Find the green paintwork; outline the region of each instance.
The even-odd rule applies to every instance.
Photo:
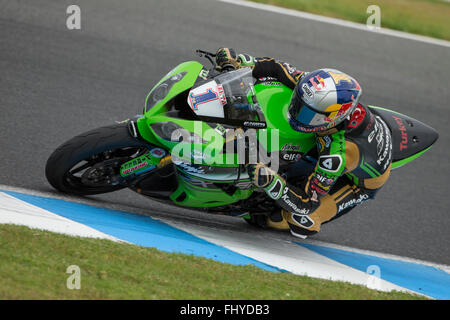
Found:
[[[148,119],[159,113],[166,111],[164,105],[171,99],[180,93],[192,87],[197,79],[199,74],[203,67],[201,64],[195,61],[188,61],[190,62],[185,62],[179,65],[173,69],[157,83],[147,96],[145,103],[145,106],[147,106],[148,100],[153,91],[163,82],[175,75],[180,73],[187,72],[187,73],[182,80],[174,84],[170,91],[165,98],[160,101],[156,106],[145,112],[145,117]]]
[[[136,121],[138,132],[143,139],[170,152],[191,163],[208,165],[212,164],[216,167],[239,167],[239,158],[237,154],[214,153],[213,150],[222,150],[225,140],[222,130],[214,130],[213,125],[204,122],[188,120],[170,117],[167,113],[166,103],[179,94],[189,89],[194,85],[203,69],[202,64],[193,61],[180,64],[161,79],[148,95],[145,104],[145,114]],[[266,118],[267,128],[258,130],[258,141],[268,152],[272,152],[283,149],[283,146],[289,146],[304,154],[316,145],[314,133],[300,133],[291,129],[287,119],[288,109],[292,94],[292,90],[278,82],[266,83],[254,85],[256,96]],[[223,180],[215,181],[189,174],[180,167],[176,167],[179,171],[178,178],[178,189],[169,197],[175,204],[190,207],[216,207],[234,203],[240,200],[248,198],[253,193],[254,189],[242,190],[238,188],[231,195],[217,187],[217,183],[229,183],[230,181]],[[152,125],[157,126],[169,122],[176,127],[185,129],[192,134],[200,132],[202,143],[173,142],[167,137],[161,137]],[[184,73],[183,79],[173,84],[166,96],[149,108],[148,107],[149,98],[159,85],[180,73]],[[393,164],[393,168],[400,166],[411,161],[427,150],[423,152]],[[277,133],[279,139],[269,139]]]
[[[180,175],[178,177],[178,189],[169,197],[173,202],[178,205],[193,207],[215,207],[234,203],[240,200],[247,199],[253,193],[253,189],[245,190],[237,189],[235,193],[231,196],[226,193],[221,189],[217,188],[203,188],[190,183]],[[181,201],[176,200],[181,196]]]
[[[415,154],[409,157],[392,163],[392,169],[398,168],[412,161],[417,158],[423,154],[431,148],[431,146],[427,148],[418,153]]]
[[[259,103],[261,106],[266,117],[267,129],[258,130],[262,133],[266,131],[267,137],[271,137],[272,131],[278,131],[279,138],[278,149],[274,146],[272,147],[270,139],[261,139],[260,142],[266,149],[271,151],[280,150],[286,145],[289,144],[299,146],[302,153],[308,152],[311,148],[315,147],[315,138],[313,133],[300,133],[292,129],[290,126],[287,118],[289,105],[292,95],[292,90],[280,83],[275,82],[274,85],[269,85],[262,83],[255,86],[256,95]]]

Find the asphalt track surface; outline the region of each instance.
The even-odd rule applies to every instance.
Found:
[[[362,102],[394,109],[433,126],[440,134],[439,140],[429,152],[412,163],[393,172],[388,184],[379,193],[376,200],[362,205],[347,215],[325,226],[313,239],[364,249],[393,254],[450,265],[450,201],[449,190],[450,167],[449,100],[450,48],[282,15],[210,0],[156,1],[148,0],[68,1],[0,0],[0,184],[26,188],[46,192],[54,192],[45,179],[44,169],[47,158],[58,145],[79,133],[141,113],[146,94],[158,80],[177,64],[187,60],[207,61],[194,55],[195,49],[200,48],[212,51],[221,46],[229,46],[257,56],[272,56],[291,63],[304,70],[331,67],[345,71],[359,80],[364,90]],[[182,222],[203,224],[218,229],[244,230],[262,236],[291,239],[288,233],[255,230],[239,219],[204,214],[159,204],[124,189],[115,193],[89,198],[102,205],[158,216],[168,215]],[[81,30],[67,30],[66,25],[66,9],[71,3],[81,6]]]

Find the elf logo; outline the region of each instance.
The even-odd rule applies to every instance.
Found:
[[[325,185],[328,186],[334,182],[334,180],[325,176],[321,175],[317,173],[316,172],[315,177],[320,183]]]
[[[301,154],[297,153],[286,153],[283,155],[283,159],[287,161],[295,161],[293,160],[297,161],[300,160],[301,156]]]

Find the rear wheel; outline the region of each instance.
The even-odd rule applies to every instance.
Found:
[[[56,149],[48,159],[45,170],[47,179],[54,188],[65,193],[80,195],[91,195],[105,193],[115,191],[126,187],[120,176],[120,166],[124,163],[142,154],[148,150],[145,144],[131,136],[127,125],[122,124],[103,127],[81,134],[71,139]]]

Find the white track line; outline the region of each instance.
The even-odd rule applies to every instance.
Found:
[[[405,262],[410,262],[434,267],[444,271],[450,274],[450,266],[422,260],[400,256],[367,250],[358,249],[341,245],[308,239],[302,242],[334,248],[369,255],[396,260],[399,260]],[[0,191],[7,191],[27,194],[37,196],[63,200],[67,201],[80,203],[90,205],[97,207],[105,207],[105,203],[100,202],[90,199],[79,197],[63,195],[47,192],[37,191],[35,190],[18,187],[9,186],[0,184]],[[170,221],[173,219],[168,217],[163,221],[170,224],[172,223],[177,224],[177,221]],[[134,212],[134,208],[130,208],[128,212]],[[293,238],[294,242],[297,239]],[[125,209],[119,209],[123,211]],[[158,220],[162,220],[160,217]]]
[[[6,224],[21,225],[33,228],[71,235],[71,236],[75,236],[106,239],[118,242],[118,239],[114,237],[82,224],[71,220],[16,198],[0,191],[0,224]]]
[[[257,237],[242,232],[234,231],[217,231],[203,226],[195,225],[188,226],[170,221],[164,221],[174,227],[185,231],[205,240],[261,262],[271,265],[290,272],[294,274],[335,281],[342,281],[365,286],[369,288],[388,292],[394,290],[418,294],[417,292],[407,289],[383,279],[377,279],[376,284],[371,286],[370,276],[369,274],[340,263],[308,249],[297,245],[289,241],[270,238],[261,236]]]
[[[395,290],[416,293],[412,291],[382,279],[371,280],[369,274],[355,269],[323,256],[286,240],[274,240],[263,236],[255,237],[239,231],[229,232],[220,231],[204,226],[193,225],[161,219],[160,221],[212,243],[253,259],[295,274],[317,278],[338,281],[342,281],[365,286],[372,289],[389,292]],[[19,191],[15,188],[0,186],[0,224],[8,224],[23,225],[34,228],[75,236],[101,238],[122,242],[121,240],[90,227],[64,217],[9,195],[5,189]],[[35,193],[20,188],[21,194]],[[40,192],[38,196],[47,196]],[[67,198],[63,201],[71,200]]]
[[[411,40],[450,48],[450,41],[442,40],[433,38],[384,28],[374,29],[375,30],[370,29],[364,24],[357,23],[339,19],[327,17],[286,8],[285,8],[242,0],[216,0],[222,2],[257,9],[290,16],[300,18],[322,22],[341,26],[365,31],[375,33]]]

